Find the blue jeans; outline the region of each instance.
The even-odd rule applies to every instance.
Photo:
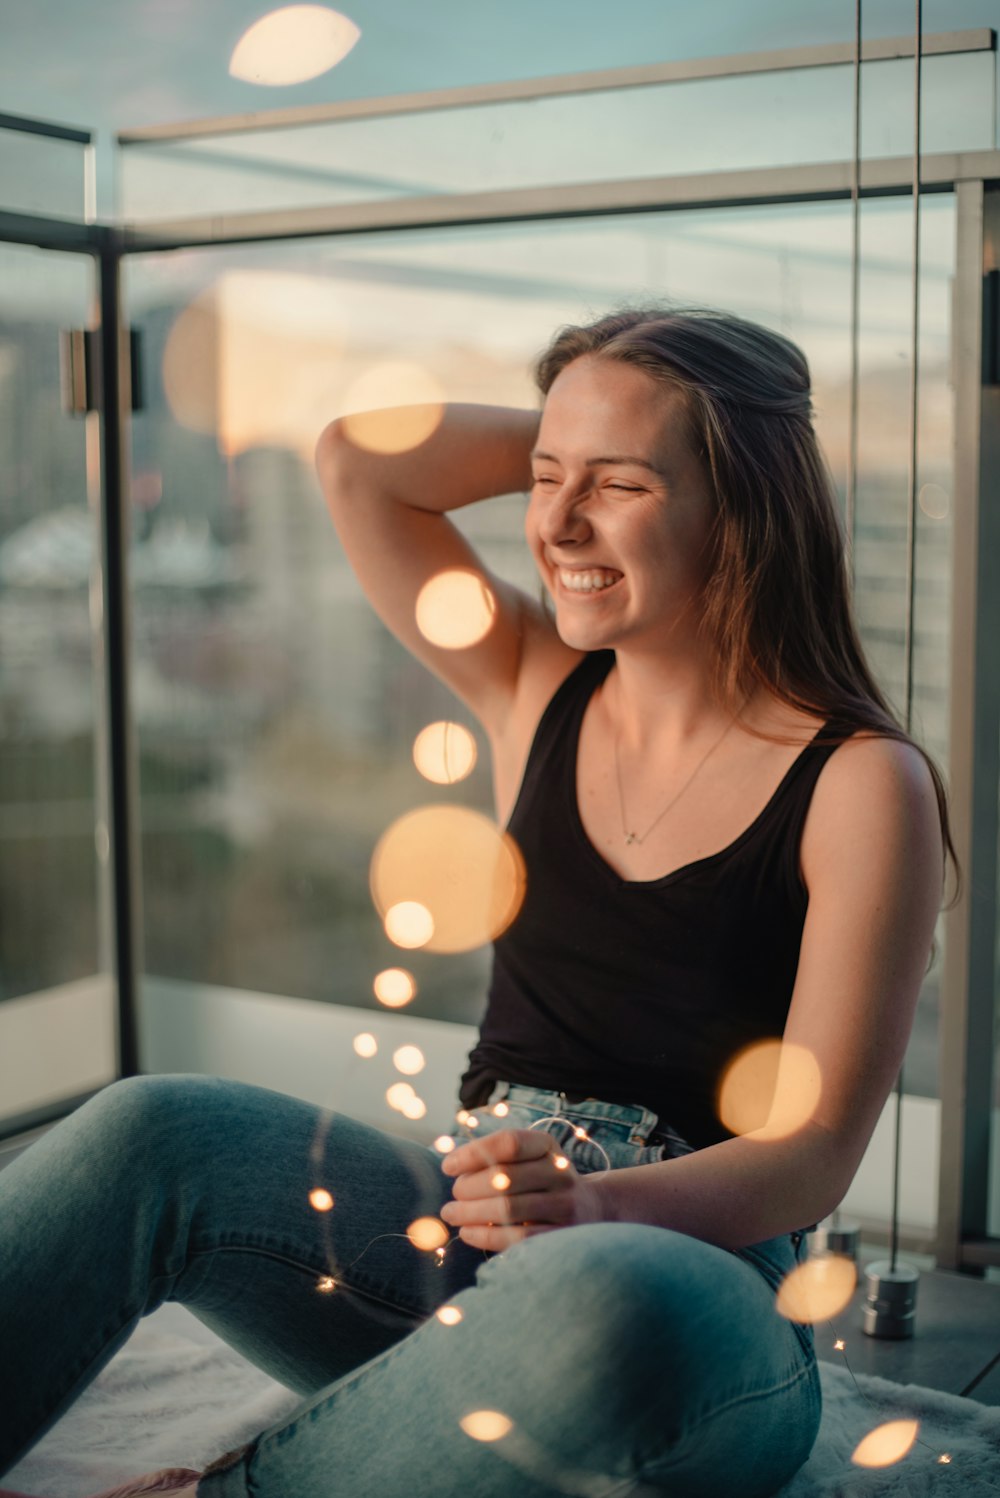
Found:
[[[140,1318],[167,1300],[179,1301],[258,1366],[304,1396],[300,1408],[241,1450],[212,1463],[199,1483],[199,1498],[486,1498],[676,1494],[771,1494],[806,1461],[818,1428],[821,1397],[810,1333],[775,1314],[773,1289],[806,1251],[797,1234],[733,1253],[661,1227],[603,1222],[542,1234],[489,1257],[454,1238],[442,1256],[411,1244],[405,1230],[418,1216],[435,1216],[452,1190],[436,1151],[268,1090],[199,1075],[130,1078],[106,1088],[0,1172],[0,1316],[5,1354],[0,1363],[0,1474],[22,1457],[126,1340]],[[645,1109],[588,1101],[560,1108],[558,1094],[500,1084],[478,1113],[479,1130],[528,1126],[558,1111],[582,1124],[616,1167],[662,1159],[685,1148],[676,1137],[649,1137],[656,1120]],[[478,1440],[459,1423],[476,1410],[499,1411],[510,1423],[499,1440]],[[600,1149],[553,1125],[581,1171],[605,1164]],[[447,1325],[433,1313],[447,1301],[463,1314]],[[329,1211],[309,1201],[317,1187],[334,1197]],[[510,1111],[500,1118],[490,1108],[503,1097]]]

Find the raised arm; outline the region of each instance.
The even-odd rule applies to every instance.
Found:
[[[382,620],[403,644],[465,701],[491,734],[496,734],[513,705],[522,664],[533,643],[559,645],[555,633],[540,607],[520,591],[493,575],[447,516],[447,512],[492,497],[531,488],[530,453],[540,422],[538,412],[472,404],[448,404],[434,433],[410,451],[391,455],[369,451],[351,441],[349,420],[335,420],[322,433],[317,448],[317,470],[340,540],[365,593]],[[496,603],[492,626],[480,643],[461,649],[444,648],[427,640],[416,623],[416,603],[421,590],[435,575],[452,570],[474,572],[484,579]]]

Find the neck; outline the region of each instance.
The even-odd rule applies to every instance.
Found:
[[[603,694],[603,706],[620,745],[642,754],[654,749],[670,755],[723,730],[739,709],[730,710],[718,702],[709,689],[709,676],[703,660],[619,652]]]

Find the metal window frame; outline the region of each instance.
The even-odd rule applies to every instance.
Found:
[[[1000,269],[1000,151],[930,155],[921,162],[921,190],[957,193],[957,247],[954,319],[956,412],[952,614],[951,815],[965,878],[965,899],[947,915],[942,1000],[940,1212],[936,1252],[941,1266],[973,1270],[1000,1263],[1000,1239],[986,1234],[994,1011],[1000,702],[1000,590],[990,586],[988,563],[1000,543],[1000,388],[983,382],[984,271]],[[107,373],[102,405],[102,566],[107,636],[108,748],[116,794],[111,808],[122,1073],[139,1069],[136,1042],[137,917],[141,898],[136,842],[136,758],[128,688],[127,486],[128,376],[121,354],[120,266],[124,256],[159,250],[472,224],[496,224],[697,208],[727,208],[850,198],[853,162],[402,200],[109,227],[0,212],[0,239],[93,254],[99,274],[103,364]],[[125,133],[117,138],[124,145],[365,116],[668,81],[664,69],[636,69],[426,95],[292,111]],[[671,77],[706,77],[852,60],[851,49],[839,46],[736,58],[673,66]],[[862,162],[859,191],[867,198],[907,194],[913,189],[908,161],[895,158]],[[993,32],[968,32],[924,39],[925,51],[995,49]],[[913,56],[911,38],[867,45],[864,56]]]

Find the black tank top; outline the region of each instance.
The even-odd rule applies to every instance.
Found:
[[[789,1008],[808,898],[799,873],[799,844],[805,816],[819,772],[851,728],[830,720],[798,755],[763,811],[728,847],[653,881],[625,881],[601,858],[580,821],[576,788],[577,743],[586,705],[615,662],[613,651],[589,654],[556,691],[538,724],[509,826],[528,869],[526,897],[515,922],[496,942],[486,1015],[459,1092],[465,1107],[481,1106],[497,1079],[649,1108],[697,1148],[731,1137],[714,1112],[715,1091],[728,1061],[749,1043],[782,1035]]]

